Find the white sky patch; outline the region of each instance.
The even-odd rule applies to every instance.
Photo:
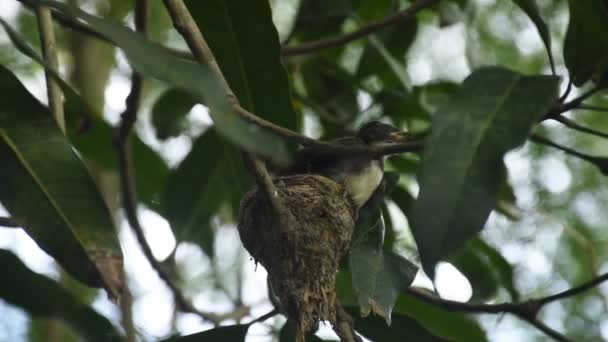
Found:
[[[572,179],[572,175],[569,169],[564,162],[556,157],[547,157],[542,159],[540,166],[540,181],[546,189],[553,193],[560,193],[568,188]]]
[[[441,297],[445,299],[463,302],[468,301],[472,296],[472,288],[467,278],[450,263],[440,262],[436,268],[436,274],[435,278],[436,288]]]
[[[59,272],[53,259],[41,249],[38,246],[22,229],[16,228],[4,229],[6,228],[0,228],[0,248],[11,251],[18,256],[27,267],[33,271],[55,279],[59,279]]]
[[[125,102],[130,90],[130,84],[127,77],[117,72],[112,72],[109,82],[110,86],[106,87],[105,92],[105,105],[104,116],[107,121],[113,125],[119,124],[120,118],[120,114],[125,108]]]
[[[544,49],[544,46],[536,29],[531,23],[517,35],[516,40],[516,44],[520,51],[525,55],[530,55],[538,53]]]
[[[176,245],[176,241],[167,220],[153,211],[143,208],[141,208],[138,212],[140,222],[144,230],[145,236],[152,250],[154,255],[157,260],[165,260],[172,252]]]
[[[462,81],[470,72],[470,68],[465,57],[466,39],[465,26],[461,23],[444,28],[440,28],[436,26],[423,26],[419,32],[412,47],[408,52],[406,60],[408,74],[414,85],[422,85],[436,79],[458,82]]]

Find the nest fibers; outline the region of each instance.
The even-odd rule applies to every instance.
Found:
[[[335,279],[340,259],[347,251],[350,245],[354,227],[355,209],[343,186],[325,177],[317,175],[295,175],[274,179],[279,201],[284,205],[285,214],[277,214],[262,191],[254,190],[246,194],[241,203],[239,223],[238,227],[242,243],[256,261],[262,264],[267,270],[271,286],[280,301],[281,309],[295,322],[300,334],[308,332],[321,320],[329,320],[336,329],[344,319],[344,312],[336,300]]]

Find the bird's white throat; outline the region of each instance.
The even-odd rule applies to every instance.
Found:
[[[346,189],[356,206],[360,208],[367,202],[381,182],[383,177],[383,171],[379,161],[374,161],[357,173],[349,175],[344,181]]]

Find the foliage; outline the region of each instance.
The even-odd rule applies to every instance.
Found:
[[[86,299],[62,285],[73,279],[91,288],[104,288],[112,298],[127,289],[121,252],[127,248],[119,233],[124,214],[134,214],[126,194],[133,193],[141,212],[153,210],[167,221],[178,245],[166,261],[148,260],[172,290],[176,304],[175,321],[194,313],[217,326],[189,335],[177,324],[160,336],[141,340],[192,341],[196,340],[241,341],[259,325],[269,326],[264,335],[292,341],[294,329],[290,322],[283,324],[275,312],[261,319],[249,313],[264,305],[248,300],[252,263],[244,261],[242,248],[233,237],[241,197],[254,183],[241,159],[241,151],[256,153],[274,173],[289,163],[295,150],[308,139],[298,132],[328,140],[352,133],[371,119],[392,123],[425,147],[387,157],[383,186],[359,212],[353,242],[337,276],[337,297],[354,319],[355,330],[370,340],[483,341],[499,337],[503,328],[479,313],[510,313],[522,321],[512,321],[525,341],[539,338],[541,332],[560,340],[601,340],[600,326],[608,321],[602,297],[595,290],[567,292],[554,298],[548,296],[596,278],[593,287],[607,278],[596,274],[608,256],[606,227],[608,195],[601,170],[607,170],[608,88],[608,3],[601,0],[508,1],[444,0],[399,1],[395,0],[184,1],[217,64],[201,63],[199,53],[192,55],[170,27],[172,13],[159,2],[149,1],[148,36],[130,28],[129,17],[140,18],[143,1],[110,0],[106,9],[81,1],[21,1],[16,16],[0,18],[8,38],[0,46],[0,78],[0,234],[18,225],[65,273],[59,281],[37,274],[12,253],[0,248],[0,263],[10,277],[0,282],[0,299],[23,310],[33,319],[57,319],[84,340],[132,340],[137,332],[129,323],[129,304],[121,306],[122,329],[112,326],[116,315],[96,313]],[[130,101],[115,127],[105,119],[120,114],[90,101],[77,77],[95,72],[95,64],[78,54],[74,41],[89,42],[92,53],[99,37],[125,57],[131,71],[145,80],[139,108]],[[416,275],[428,275],[442,295],[439,266],[449,261],[471,285],[472,294],[465,304],[443,299],[431,290],[421,290]],[[52,9],[60,66],[57,71],[41,52],[33,5]],[[32,76],[47,72],[47,82],[57,82],[64,95],[65,133],[31,85]],[[195,294],[216,296],[219,292],[230,311],[217,313],[217,306],[189,305]],[[124,152],[115,142],[130,114],[139,122]],[[98,55],[119,75],[128,68],[114,55]],[[182,159],[168,153],[170,145],[185,140],[191,147]],[[117,80],[94,79],[100,97],[117,86]],[[555,328],[542,329],[542,322],[564,321]],[[196,257],[206,266],[191,267],[187,259]],[[130,159],[125,167],[118,157],[121,151]],[[137,277],[138,270],[128,270],[126,278]],[[323,340],[321,333],[307,340]]]

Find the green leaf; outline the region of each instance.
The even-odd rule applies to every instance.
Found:
[[[272,21],[272,15],[269,2],[265,0],[250,0],[246,1],[230,0],[211,0],[207,1],[187,0],[186,4],[214,54],[224,75],[238,99],[244,107],[266,119],[286,128],[296,129],[296,116],[292,105],[287,76],[281,61],[281,48],[276,29]]]
[[[287,321],[283,326],[279,332],[279,342],[291,342],[296,341],[296,335],[295,337],[296,331],[295,326],[291,321]],[[313,342],[321,342],[326,341],[313,334],[308,334],[306,337],[306,341]]]
[[[472,243],[473,247],[482,255],[487,258],[487,262],[491,265],[493,271],[500,283],[507,291],[510,295],[513,302],[519,301],[519,292],[515,286],[513,271],[513,266],[504,258],[500,252],[481,239],[473,239]]]
[[[342,133],[345,123],[351,122],[355,119],[356,115],[359,110],[357,100],[357,90],[352,86],[356,81],[343,67],[332,61],[326,58],[316,58],[304,64],[300,70],[303,82],[307,93],[305,99],[310,103],[305,103],[316,111],[317,115],[321,118],[324,124],[324,131],[326,136],[334,136]]]
[[[55,282],[30,270],[13,254],[4,250],[0,250],[0,269],[10,272],[10,276],[4,277],[0,284],[0,298],[27,311],[31,315],[38,318],[45,318],[60,319],[87,341],[97,341],[101,342],[120,341],[124,339],[114,328],[108,320],[94,310],[79,301]]]
[[[355,318],[355,327],[356,331],[365,337],[375,342],[395,342],[397,335],[399,340],[407,341],[426,342],[432,342],[447,341],[449,340],[435,336],[427,330],[419,323],[414,319],[405,315],[397,314],[393,313],[391,326],[387,327],[385,322],[381,318],[372,316],[364,318],[357,317],[354,310],[349,310]]]
[[[403,294],[399,298],[395,307],[395,313],[404,314],[414,319],[427,330],[436,336],[452,341],[473,342],[480,342],[487,341],[486,334],[476,321],[462,313],[446,311],[442,309],[420,301],[407,294]]]
[[[608,4],[602,0],[569,0],[570,19],[564,45],[564,59],[574,85],[580,86],[586,82],[594,76],[600,76],[605,73],[608,67],[608,40],[604,38],[608,36]]]
[[[112,296],[118,296],[122,284],[122,254],[108,210],[88,172],[53,119],[47,108],[42,105],[24,88],[10,71],[0,65],[0,92],[11,96],[1,96],[0,101],[0,158],[3,166],[0,170],[0,200],[14,218],[33,238],[44,249],[78,279],[90,285],[98,284],[101,278]]]
[[[113,128],[101,119],[101,115],[94,114],[92,109],[87,105],[76,91],[66,82],[61,77],[56,71],[49,67],[39,54],[14,30],[4,21],[0,17],[0,23],[5,29],[14,45],[18,50],[47,69],[59,84],[64,94],[65,100],[65,108],[66,130],[72,144],[87,161],[94,162],[96,166],[106,170],[117,171],[117,163],[115,151],[112,144],[113,135]],[[168,168],[159,155],[142,142],[136,135],[132,140],[132,152],[137,191],[140,199],[154,209],[158,203],[158,194],[168,174]]]
[[[179,135],[185,127],[185,117],[196,103],[188,93],[180,89],[172,88],[162,93],[153,106],[151,112],[151,119],[156,131],[157,138],[163,140]]]
[[[361,244],[352,248],[349,254],[349,264],[351,272],[353,286],[357,294],[361,314],[366,317],[371,311],[385,319],[387,324],[391,325],[391,312],[400,293],[407,289],[415,278],[418,268],[408,260],[394,253],[382,250],[366,244]]]
[[[526,76],[504,69],[494,67],[481,69],[475,72],[465,80],[462,86],[434,116],[430,136],[426,141],[419,172],[420,193],[414,205],[410,219],[413,232],[425,271],[432,279],[436,263],[452,254],[483,228],[486,220],[496,203],[504,170],[503,158],[506,153],[524,143],[532,127],[546,114],[557,98],[559,78],[552,76]]]
[[[377,75],[382,81],[385,87],[401,86],[406,90],[411,87],[411,82],[407,77],[406,71],[403,65],[406,53],[414,41],[417,34],[418,24],[417,20],[404,20],[400,22],[384,31],[377,34],[371,44],[366,44],[357,68],[357,77],[364,78],[371,75]]]
[[[161,341],[164,342],[197,342],[204,341],[215,342],[213,341],[222,342],[228,341],[231,342],[244,342],[249,328],[249,324],[238,324],[236,325],[222,326],[220,327],[189,335],[169,338]]]
[[[231,152],[226,144],[214,130],[208,130],[194,142],[193,148],[186,158],[170,176],[162,198],[162,213],[169,221],[179,241],[192,241],[198,243],[209,256],[213,256],[213,234],[210,224],[210,220],[224,202],[228,199],[229,183],[234,182],[242,182],[243,175],[241,170],[237,171],[240,179],[235,180],[232,175],[227,157]]]
[[[535,0],[513,0],[526,14],[531,20],[535,26],[545,46],[550,64],[553,74],[555,74],[555,67],[551,49],[551,38],[549,30],[546,24],[540,15],[538,6]]]
[[[487,258],[475,245],[476,239],[469,242],[466,247],[449,260],[470,282],[473,292],[471,299],[468,301],[477,302],[484,302],[494,297],[499,289],[499,283],[492,264]]]
[[[52,1],[43,0],[40,2],[72,18],[81,20],[110,39],[123,50],[128,60],[136,70],[144,75],[158,79],[167,83],[172,86],[188,92],[200,103],[204,103],[210,107],[210,114],[218,131],[232,142],[249,151],[259,153],[278,161],[285,161],[289,160],[289,153],[283,140],[270,131],[249,123],[234,112],[220,83],[207,66],[203,66],[177,57],[160,45],[147,40],[142,36],[131,30],[109,19],[92,16],[76,8]]]

